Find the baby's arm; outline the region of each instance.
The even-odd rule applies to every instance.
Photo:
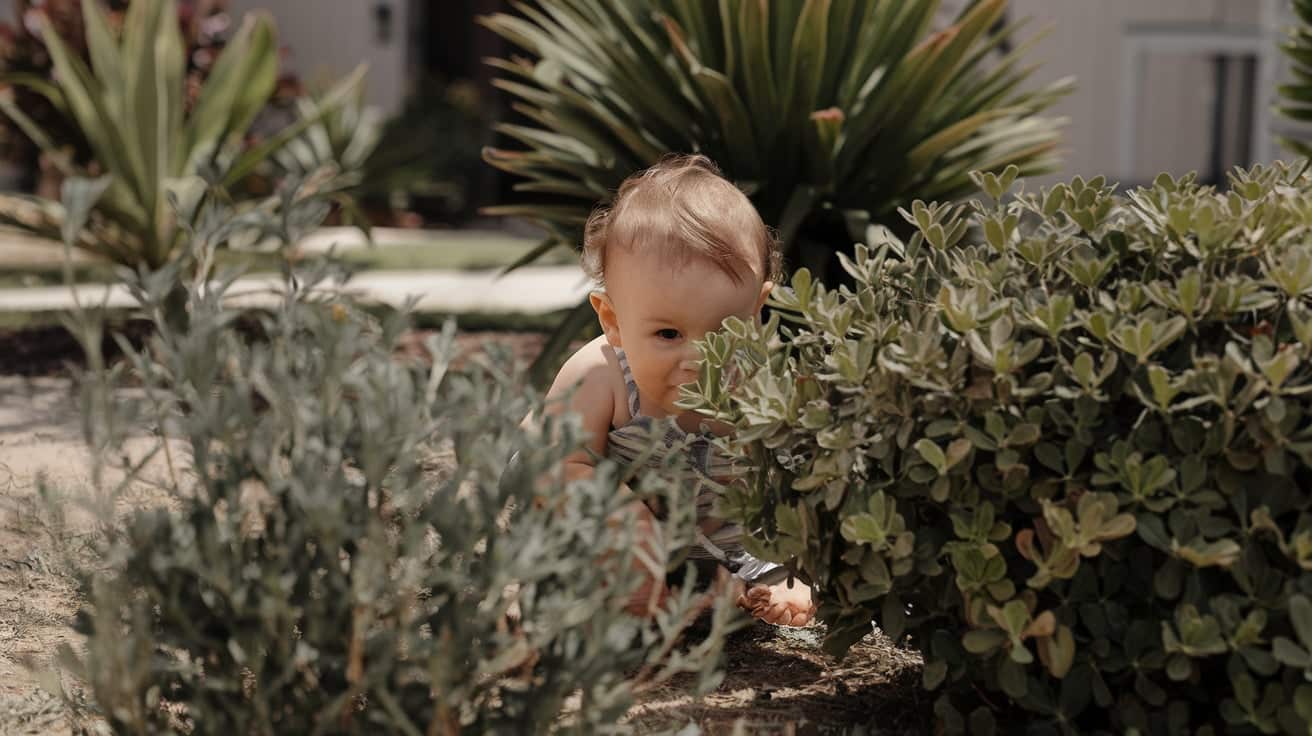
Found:
[[[587,435],[586,445],[565,458],[565,472],[567,481],[590,476],[595,469],[595,458],[605,454],[607,438],[615,408],[615,379],[598,339],[583,347],[566,361],[546,394],[545,414],[554,414],[571,411],[577,414]]]
[[[595,470],[595,458],[604,456],[609,432],[615,412],[617,387],[622,390],[622,382],[617,366],[612,366],[603,350],[604,338],[598,338],[578,351],[564,364],[546,395],[547,402],[544,412],[550,414],[571,410],[578,415],[587,434],[586,445],[565,458],[564,469],[566,481],[591,477]],[[620,512],[608,521],[618,526],[633,518],[639,546],[645,555],[635,556],[633,572],[645,579],[626,606],[626,610],[637,615],[650,615],[666,595],[664,582],[666,551],[660,525],[648,507],[626,486],[620,486],[620,492],[628,501]]]

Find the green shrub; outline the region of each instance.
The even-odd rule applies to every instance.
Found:
[[[721,595],[702,638],[682,638],[702,596],[680,587],[650,623],[622,612],[637,578],[628,573],[636,549],[631,525],[606,522],[622,502],[617,468],[603,465],[595,479],[564,484],[561,460],[583,442],[576,418],[549,421],[542,431],[520,430],[519,421],[538,404],[495,355],[455,368],[453,325],[425,343],[433,362],[404,362],[393,354],[405,317],[378,323],[347,302],[317,297],[313,271],[290,281],[287,301],[235,330],[238,313],[224,306],[226,273],[200,288],[187,281],[189,325],[181,332],[165,317],[184,259],[130,281],[158,331],[141,351],[123,343],[127,362],[89,374],[83,388],[88,439],[107,459],[123,457],[127,478],[111,497],[143,482],[142,464],[164,457],[156,502],[107,527],[94,564],[83,576],[87,604],[78,616],[86,652],[64,657],[87,684],[110,727],[117,733],[525,733],[614,730],[638,691],[689,671],[703,691],[719,681],[714,669],[734,608]],[[210,204],[188,252],[205,253],[232,231],[232,222]],[[144,458],[120,452],[124,436],[152,426],[165,440]],[[664,530],[672,545],[692,540],[692,518],[674,513]],[[71,325],[89,347],[99,345],[99,325],[89,316]],[[126,381],[144,388],[136,399],[115,389]],[[68,210],[87,211],[71,184]],[[683,493],[676,484],[654,492]]]
[[[1053,169],[1060,121],[1039,116],[1070,88],[1065,80],[1039,90],[1026,89],[1028,43],[996,60],[989,53],[1015,37],[1019,24],[989,33],[1006,11],[1006,0],[971,2],[952,26],[931,34],[938,0],[799,0],[795,2],[647,0],[617,3],[606,0],[538,0],[519,15],[497,14],[483,22],[529,55],[493,63],[505,74],[496,84],[514,96],[525,123],[499,125],[498,130],[523,148],[487,150],[485,157],[495,166],[524,179],[515,187],[532,199],[488,210],[539,219],[555,234],[549,244],[581,248],[581,227],[597,201],[609,201],[624,178],[673,152],[708,154],[750,197],[767,224],[779,230],[787,266],[822,269],[833,263],[833,252],[864,236],[867,223],[885,221],[914,199],[951,200],[973,193],[970,170],[1000,170],[1013,163],[1029,174]]]
[[[738,426],[734,449],[761,470],[724,500],[722,514],[763,530],[748,549],[769,559],[788,560],[819,587],[831,650],[841,653],[875,621],[893,638],[908,636],[925,657],[924,685],[940,692],[935,711],[946,732],[981,732],[1025,717],[1037,732],[1307,733],[1312,719],[1312,431],[1312,244],[1312,178],[1284,165],[1234,173],[1227,193],[1161,175],[1153,186],[1118,196],[1100,178],[1007,197],[1016,170],[978,177],[992,204],[914,206],[903,214],[917,229],[907,243],[884,236],[846,261],[856,286],[828,290],[803,271],[772,297],[777,314],[763,327],[733,321],[703,344],[707,361],[687,404]],[[739,382],[727,389],[720,377],[737,373]]]

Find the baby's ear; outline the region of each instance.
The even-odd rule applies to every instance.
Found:
[[[759,315],[762,308],[770,293],[774,287],[774,282],[767,280],[763,283],[754,312],[754,313]]]
[[[589,294],[589,300],[598,317],[603,332],[612,347],[622,347],[618,322],[613,305],[606,294],[597,290]]]

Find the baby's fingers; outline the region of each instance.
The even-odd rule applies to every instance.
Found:
[[[770,603],[764,602],[753,609],[753,615],[769,623],[779,625],[800,627],[808,624],[813,620],[815,609],[814,605],[803,608],[794,607],[785,602]]]
[[[775,625],[790,625],[793,617],[792,611],[785,605],[779,604],[775,604],[766,609],[768,617],[766,620]]]
[[[739,595],[736,600],[738,606],[756,615],[756,609],[769,602],[769,593],[767,589],[763,597],[758,588],[752,588]]]
[[[750,601],[756,604],[763,604],[769,602],[772,597],[772,591],[768,586],[760,585],[756,585],[747,590],[746,594],[746,598]]]

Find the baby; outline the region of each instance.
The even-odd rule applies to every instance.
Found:
[[[547,399],[569,397],[568,408],[578,413],[590,437],[589,446],[566,459],[567,478],[590,476],[599,457],[609,457],[628,465],[651,450],[652,431],[664,432],[665,445],[682,448],[693,475],[709,480],[697,495],[698,544],[688,552],[691,560],[712,560],[733,574],[744,588],[737,603],[767,622],[794,626],[808,624],[815,611],[809,587],[789,578],[785,568],[755,559],[742,550],[740,529],[709,518],[716,483],[724,481],[730,464],[705,436],[705,418],[676,407],[682,384],[696,381],[699,356],[693,344],[728,318],[757,319],[779,269],[777,245],[748,198],[720,175],[716,167],[704,156],[682,156],[669,158],[623,182],[611,207],[596,210],[586,226],[582,266],[601,288],[589,297],[604,333],[567,359],[548,392]],[[645,546],[652,550],[662,545],[652,511],[636,497],[627,510],[634,515]],[[648,606],[635,606],[644,612],[665,593],[664,571],[643,570]]]

